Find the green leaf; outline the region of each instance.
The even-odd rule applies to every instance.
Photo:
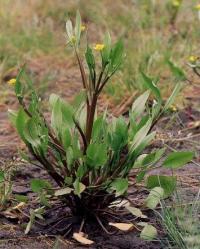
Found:
[[[74,126],[73,115],[74,117],[74,110],[72,106],[67,103],[66,103],[62,100],[61,99],[61,104],[62,118],[64,125],[68,125],[71,128],[75,127]]]
[[[55,94],[51,94],[49,98],[49,103],[52,109],[53,109],[53,108],[58,100],[59,99],[61,98],[59,96]]]
[[[163,165],[164,167],[168,168],[175,169],[179,168],[183,166],[192,160],[194,156],[194,152],[190,152],[188,151],[186,152],[174,152],[168,155],[166,159],[164,160]]]
[[[147,170],[152,166],[158,162],[164,153],[165,152],[165,148],[158,150],[155,152],[148,154],[143,154],[138,157],[135,162],[133,168],[136,167],[136,168],[141,167],[141,171],[139,173],[136,178],[137,182],[141,182],[143,180]]]
[[[187,78],[183,70],[172,62],[173,61],[168,60],[166,61],[171,71],[176,79],[176,80],[180,81],[184,81],[188,79]]]
[[[149,154],[143,154],[138,157],[135,162],[133,167],[138,167],[136,168],[140,167],[149,166],[158,162],[164,153],[165,152],[165,148],[161,148],[163,149],[160,149],[156,151]]]
[[[87,97],[86,93],[86,89],[85,91],[84,89],[80,91],[75,97],[72,103],[72,105],[74,109],[74,113],[76,114],[76,113],[79,109],[83,107],[83,106],[86,102],[86,95]]]
[[[66,149],[67,161],[67,165],[69,170],[71,170],[71,167],[74,161],[74,155],[73,150],[71,146],[70,146]]]
[[[15,92],[17,97],[19,101],[20,104],[23,99],[23,89],[24,89],[20,81],[21,78],[24,72],[24,68],[25,69],[23,66],[22,68],[17,76],[16,81],[15,88]]]
[[[150,143],[155,137],[156,132],[151,132],[153,133],[148,134],[139,145],[131,154],[131,158],[132,157],[134,158],[134,162],[136,159],[142,152]]]
[[[107,121],[105,121],[103,116],[99,116],[94,122],[92,132],[92,141],[94,142],[99,140],[97,139],[100,139],[103,135],[103,131],[104,133],[103,129],[105,128],[106,122]]]
[[[72,177],[65,177],[65,181],[64,179],[65,183],[65,184],[70,185],[71,185],[73,181]]]
[[[4,181],[4,175],[5,177],[4,171],[0,170],[0,183]]]
[[[145,108],[145,105],[149,97],[150,91],[147,91],[144,93],[136,99],[132,106],[131,112],[132,112],[131,114],[133,117],[135,119],[140,116],[143,112]]]
[[[164,191],[164,196],[165,198],[171,195],[174,190],[175,190],[177,182],[177,178],[174,176],[164,176],[156,175],[152,175],[147,178],[147,182],[146,184],[148,188],[152,189],[156,187],[161,187]]]
[[[79,166],[76,173],[76,177],[77,177],[81,180],[84,175],[85,177],[85,175],[88,170],[88,168],[86,164],[83,164],[79,165]]]
[[[138,175],[137,174],[136,179],[137,183],[139,183],[144,179],[146,172],[146,170],[141,170],[143,171],[140,171]]]
[[[152,113],[152,119],[155,120],[156,120],[156,119],[159,115],[161,112],[161,102],[159,102],[157,103],[156,101],[155,105],[154,103],[151,109]]]
[[[117,197],[122,195],[127,191],[128,187],[128,180],[126,179],[120,178],[118,178],[114,180],[111,184],[111,189],[116,191],[116,192],[115,196]]]
[[[124,48],[122,40],[119,40],[114,46],[111,51],[111,57],[110,55],[111,65],[112,71],[116,71],[121,64],[122,62]]]
[[[175,99],[179,93],[183,86],[181,83],[180,83],[176,84],[176,85],[171,95],[166,102],[164,107],[163,110],[164,111],[165,111],[173,104]]]
[[[149,155],[145,154],[140,154],[142,155],[139,155],[137,159],[135,161],[133,167],[134,169],[134,167],[137,168],[145,166],[143,164],[143,160]]]
[[[63,126],[66,127],[66,126],[71,127],[75,126],[74,125],[73,116],[75,111],[72,107],[72,106],[67,103],[64,102],[59,96],[55,94],[51,94],[49,100],[50,105],[52,110],[51,120],[51,124],[53,128],[58,136],[61,136],[63,130]]]
[[[22,195],[16,195],[18,194],[14,195],[15,199],[19,202],[22,202],[27,203],[29,200],[28,196]]]
[[[31,146],[35,148],[40,150],[40,144],[41,146],[40,140],[38,134],[38,127],[35,120],[33,119],[35,118],[32,118],[28,120],[24,128],[24,132],[23,133],[26,140],[27,141],[31,144]]]
[[[27,115],[22,108],[20,108],[17,115],[16,120],[16,128],[20,136],[25,143],[26,141],[26,140],[24,136],[24,130],[26,125],[27,119],[28,121],[28,117]]]
[[[49,207],[50,209],[51,205],[49,201],[49,196],[43,191],[39,193],[38,192],[39,198],[39,202],[42,206]]]
[[[111,131],[110,134],[111,141],[110,142],[110,146],[113,150],[114,151],[118,151],[126,145],[128,140],[128,128],[126,123],[124,119],[124,118],[121,117],[117,119],[116,120],[114,127],[114,131]]]
[[[87,49],[85,55],[86,61],[89,69],[94,69],[95,67],[95,60],[92,49],[89,47],[89,46],[88,44]]]
[[[89,144],[89,145],[86,152],[87,159],[86,160],[87,164],[91,166],[93,168],[102,166],[106,163],[108,158],[107,151],[107,146],[104,144],[92,143],[94,144]]]
[[[102,54],[102,67],[105,67],[109,62],[110,55],[111,49],[111,38],[109,32],[106,32],[106,34],[104,38],[104,44],[105,46],[101,54]]]
[[[36,152],[43,156],[46,154],[48,146],[48,130],[44,123],[43,124],[43,120],[36,116],[35,114],[35,116],[31,118],[27,121],[25,126],[24,129],[24,133],[23,133],[26,140],[33,148]]]
[[[164,189],[160,187],[156,187],[152,189],[149,194],[146,200],[145,201],[146,206],[151,209],[155,209],[156,207],[160,202],[160,201],[164,196]]]
[[[92,85],[94,89],[95,86],[94,85],[95,79],[96,81],[95,76],[95,60],[92,49],[87,45],[87,49],[85,55],[86,61],[88,66],[91,82],[92,80],[93,85]]]
[[[142,239],[150,241],[156,238],[157,236],[157,229],[153,226],[149,224],[148,224],[146,225],[145,225],[140,235],[140,236]]]
[[[47,181],[42,179],[32,179],[31,182],[31,188],[33,192],[40,193],[42,190],[47,189],[48,189],[52,188],[51,184]]]
[[[143,127],[136,133],[132,142],[131,143],[131,148],[129,149],[133,150],[139,146],[143,141],[146,137],[151,127],[152,121],[150,118]]]
[[[68,35],[69,40],[71,40],[74,34],[73,33],[73,28],[71,20],[67,20],[66,25],[67,37]]]
[[[61,139],[62,137],[62,143],[64,147],[64,149],[67,149],[71,144],[71,135],[70,131],[68,127],[62,129],[62,134]]]
[[[141,73],[144,80],[144,83],[148,89],[150,89],[156,97],[159,103],[160,101],[161,103],[162,97],[161,99],[161,94],[159,89],[155,84],[151,78],[150,78],[142,72]]]
[[[62,117],[61,105],[61,101],[62,100],[58,99],[57,100],[54,104],[52,111],[51,120],[51,125],[56,133],[57,135],[58,137],[60,133],[61,135],[62,129],[63,120]]]
[[[76,43],[77,47],[80,41],[81,29],[81,17],[79,11],[77,11],[76,14],[76,18],[75,31]]]
[[[80,197],[82,192],[86,189],[86,187],[83,183],[79,182],[78,178],[74,183],[73,185],[74,187],[74,193]]]
[[[154,164],[158,162],[164,153],[165,152],[165,148],[161,148],[163,149],[160,149],[155,152],[148,154],[143,160],[142,165],[145,165]]]

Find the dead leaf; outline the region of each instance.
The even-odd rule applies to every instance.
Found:
[[[79,233],[73,233],[73,238],[80,243],[86,245],[90,245],[94,243],[94,241],[87,239],[85,234],[81,232]]]
[[[192,129],[195,128],[199,128],[200,126],[200,121],[195,121],[193,122],[189,122],[188,124],[188,128]]]
[[[116,207],[120,208],[123,207],[130,206],[130,205],[129,201],[125,200],[121,200],[123,201],[116,201],[112,202],[110,206],[109,205],[110,209],[112,207]]]
[[[2,215],[7,218],[12,219],[17,219],[18,218],[17,214],[16,214],[12,212],[7,210],[8,211],[4,211],[0,213]]]
[[[69,194],[71,193],[73,189],[68,187],[64,188],[62,188],[55,191],[54,195],[56,196],[60,196],[64,195]]]
[[[141,210],[137,208],[129,206],[126,206],[126,208],[130,213],[139,218],[147,218],[147,216],[143,214]]]
[[[133,229],[134,228],[133,224],[129,223],[114,223],[110,222],[109,225],[114,227],[122,231],[129,231]]]
[[[26,203],[24,202],[20,202],[19,204],[11,208],[14,210],[16,210],[17,208],[17,210],[23,207]]]

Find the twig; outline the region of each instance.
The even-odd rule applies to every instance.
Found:
[[[155,141],[160,141],[160,140],[164,142],[169,141],[173,142],[174,141],[182,141],[189,140],[193,138],[199,137],[200,135],[200,133],[193,135],[189,137],[175,138],[168,139],[164,139],[160,138],[159,140],[159,138],[154,140]]]
[[[82,232],[83,226],[84,228],[85,220],[86,219],[83,219],[80,226],[79,231],[79,233]]]
[[[98,222],[101,227],[107,234],[112,235],[116,232],[109,232],[102,223],[98,216],[96,214],[95,216]]]

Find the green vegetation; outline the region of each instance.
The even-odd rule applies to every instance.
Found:
[[[9,117],[24,144],[19,146],[21,159],[13,157],[9,162],[0,158],[0,215],[16,219],[18,211],[24,217],[19,221],[26,233],[30,234],[33,224],[44,224],[49,211],[58,203],[70,210],[65,217],[69,226],[64,230],[64,234],[73,234],[73,238],[84,245],[95,243],[87,238],[86,227],[96,224],[105,232],[109,234],[117,230],[128,231],[135,229],[140,231],[140,238],[147,240],[157,240],[156,224],[149,217],[156,211],[162,224],[162,232],[166,231],[168,248],[173,249],[199,249],[199,194],[194,202],[189,203],[177,195],[172,202],[170,198],[179,190],[179,177],[173,173],[192,160],[197,165],[192,159],[197,153],[189,151],[186,143],[197,145],[198,141],[190,141],[198,137],[199,120],[197,103],[187,99],[198,93],[198,87],[200,76],[199,42],[200,38],[200,0],[114,0],[85,0],[75,1],[31,0],[27,2],[20,0],[0,0],[0,107],[2,112],[0,118],[4,119],[9,105]],[[30,191],[34,201],[26,194],[14,194],[15,180],[14,165],[18,167],[18,161],[20,166],[24,163],[28,168],[32,164],[46,172],[47,178],[38,176],[30,181]],[[135,197],[134,189],[147,191],[147,195],[138,206],[129,199],[129,191]],[[14,131],[3,123],[0,129],[1,149],[9,134]],[[176,118],[183,129],[176,132],[182,135],[174,138],[174,132],[165,131],[173,127]],[[160,134],[160,126],[173,113],[170,120],[161,130],[164,134]],[[164,143],[177,143],[175,149]],[[185,109],[188,100],[191,107]],[[55,219],[53,227],[59,221]],[[162,240],[162,236],[158,236],[158,240]],[[25,205],[26,211],[21,210]],[[194,125],[197,129],[193,132]]]
[[[133,168],[136,172],[136,183],[141,182],[148,171],[156,167],[165,153],[165,149],[150,149],[150,153],[144,155],[144,151],[150,145],[156,134],[152,130],[156,123],[171,105],[180,89],[180,84],[177,84],[172,94],[163,106],[163,102],[160,91],[153,80],[141,71],[145,87],[149,89],[136,99],[131,108],[128,119],[123,117],[113,118],[109,121],[107,111],[100,115],[97,114],[98,99],[103,89],[112,76],[118,71],[124,58],[124,48],[121,38],[113,46],[109,32],[105,35],[102,43],[95,45],[93,49],[89,43],[81,45],[82,31],[86,29],[82,24],[79,12],[77,12],[74,28],[71,20],[66,21],[67,39],[68,44],[72,47],[80,70],[83,90],[76,96],[72,104],[67,103],[56,94],[52,94],[49,99],[51,114],[51,121],[50,125],[43,115],[39,98],[33,87],[32,83],[22,69],[16,79],[10,80],[9,83],[15,85],[15,92],[20,106],[18,112],[10,111],[11,120],[34,160],[27,155],[23,158],[33,164],[40,163],[57,185],[55,190],[49,182],[42,179],[33,179],[30,186],[34,192],[38,193],[41,205],[49,207],[49,199],[57,197],[69,206],[73,215],[79,217],[85,222],[94,217],[105,231],[101,221],[101,216],[105,216],[104,212],[112,203],[125,197],[129,186],[128,175]],[[155,209],[161,198],[167,197],[174,191],[176,184],[176,177],[153,175],[147,177],[147,187],[151,190],[145,204],[151,209]],[[173,152],[166,157],[162,163],[164,168],[175,169],[182,167],[193,158],[194,152]],[[150,239],[156,235],[155,228],[146,223],[142,223],[143,229],[140,237]],[[26,231],[27,234],[35,217],[41,218],[40,208],[36,212],[32,212]],[[151,108],[147,104],[151,92],[154,97],[154,103]],[[133,215],[138,216],[138,210],[133,207],[126,207]],[[108,223],[112,226],[119,228],[119,224]],[[83,65],[84,59],[87,65],[87,72]],[[83,59],[81,50],[85,50]],[[31,100],[27,104],[27,96]],[[145,217],[141,212],[139,217]],[[131,224],[126,224],[130,228]],[[176,73],[178,69],[174,68]]]
[[[200,239],[199,241],[200,233],[199,215],[200,207],[200,191],[195,199],[191,202],[184,202],[184,198],[180,194],[176,194],[173,199],[173,203],[171,206],[167,206],[166,202],[162,202],[161,207],[161,214],[162,224],[167,234],[169,247],[170,248],[196,249],[200,248]]]
[[[9,201],[10,201],[12,189],[12,183],[13,185],[11,178],[12,173],[13,169],[12,170],[13,165],[6,165],[5,168],[0,170],[0,211],[5,210],[7,206]]]

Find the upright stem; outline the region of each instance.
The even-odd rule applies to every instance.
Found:
[[[89,144],[91,139],[92,131],[93,127],[94,119],[96,108],[98,96],[95,92],[93,95],[93,96],[90,108],[89,107],[88,120],[86,130],[86,136],[87,144]]]
[[[80,58],[76,48],[74,47],[75,52],[79,67],[81,74],[82,81],[84,89],[85,89],[89,88],[87,86],[87,80],[85,72]]]
[[[91,108],[90,103],[91,93],[91,89],[89,89],[87,82],[86,74],[82,63],[76,48],[75,46],[74,49],[78,63],[81,74],[82,81],[83,85],[83,88],[86,90],[87,96],[86,95],[87,100],[86,98],[87,105],[87,109],[86,126],[86,131],[88,126],[89,120],[90,110]],[[89,92],[89,97],[88,95]]]

